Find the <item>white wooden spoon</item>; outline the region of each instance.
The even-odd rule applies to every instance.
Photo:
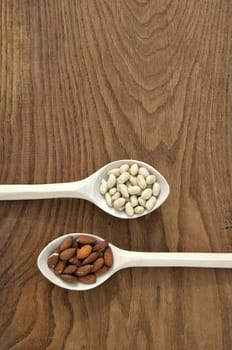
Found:
[[[126,219],[141,217],[154,211],[164,203],[170,193],[169,186],[165,178],[154,168],[150,165],[140,161],[134,160],[129,160],[118,160],[107,164],[88,177],[79,181],[74,182],[50,184],[24,185],[0,185],[0,200],[28,200],[37,199],[60,198],[81,198],[91,202],[109,214],[119,218]],[[108,206],[105,199],[101,194],[99,190],[102,178],[106,178],[109,170],[115,168],[119,167],[125,163],[131,165],[135,163],[142,167],[145,167],[150,173],[155,175],[161,187],[160,192],[155,205],[151,211],[146,210],[141,214],[136,214],[132,217],[128,217],[124,211],[117,211],[113,208]]]
[[[41,252],[37,260],[38,267],[42,274],[51,282],[57,286],[71,290],[79,291],[83,291],[95,288],[103,283],[119,270],[131,267],[180,267],[203,268],[232,268],[232,253],[185,253],[187,252],[173,253],[139,252],[124,250],[117,247],[110,243],[109,244],[113,252],[114,262],[112,267],[104,274],[97,277],[96,283],[92,284],[85,284],[78,282],[75,284],[71,284],[62,280],[54,274],[54,271],[48,267],[47,262],[49,256],[61,243],[66,237],[71,236],[76,239],[80,235],[92,236],[99,241],[105,240],[99,236],[83,233],[71,233],[59,237],[48,244]]]

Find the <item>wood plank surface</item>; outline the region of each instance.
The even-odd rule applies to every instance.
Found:
[[[135,220],[120,220],[108,215],[89,202],[77,199],[0,202],[0,308],[0,350],[85,350],[134,350],[230,350],[232,346],[232,270],[168,268],[135,268],[121,271],[101,286],[91,291],[81,293],[68,291],[54,286],[41,275],[36,266],[37,255],[49,241],[65,233],[74,232],[91,232],[101,236],[122,248],[141,251],[188,251],[232,252],[232,203],[231,199],[232,177],[232,120],[231,116],[232,80],[231,40],[232,22],[232,2],[228,0],[42,0],[0,0],[0,184],[68,182],[84,178],[109,161],[128,158],[142,160],[156,167],[167,178],[172,191],[165,204],[151,215]]]

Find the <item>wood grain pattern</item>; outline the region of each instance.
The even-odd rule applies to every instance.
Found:
[[[232,4],[230,0],[177,1],[157,0],[40,0],[0,0],[0,47],[0,141],[1,183],[41,183],[74,181],[85,177],[109,161],[128,157],[143,160],[159,169],[170,182],[171,194],[167,202],[152,215],[128,223],[109,216],[91,204],[82,200],[47,200],[22,202],[0,202],[1,293],[0,350],[18,349],[77,350],[101,349],[112,350],[144,349],[167,350],[228,350],[232,348],[232,274],[231,270],[135,268],[122,271],[95,290],[82,293],[69,292],[54,286],[42,277],[36,266],[36,258],[43,247],[54,238],[67,232],[94,232],[123,248],[143,251],[199,251],[232,252],[232,211],[231,190],[232,186],[231,63]]]

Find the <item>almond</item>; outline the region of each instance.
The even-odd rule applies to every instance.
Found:
[[[83,283],[90,284],[95,283],[96,281],[96,277],[95,275],[91,273],[92,274],[89,274],[85,276],[79,277],[79,281]]]
[[[63,271],[66,264],[66,261],[62,260],[59,260],[59,261],[56,266],[54,270],[55,274],[58,275],[62,274]]]
[[[54,268],[58,262],[59,258],[59,254],[55,252],[56,253],[52,253],[48,258],[48,259],[47,263],[49,268]]]
[[[105,266],[106,264],[109,267],[111,267],[113,263],[113,255],[112,251],[110,247],[107,247],[104,253]]]
[[[64,274],[71,274],[75,272],[77,268],[76,265],[69,265],[65,267],[63,271]]]
[[[80,266],[81,262],[78,260],[76,256],[73,256],[73,257],[69,259],[69,262],[73,265]]]
[[[108,242],[104,241],[102,241],[98,243],[93,247],[93,251],[97,251],[105,249],[108,245]]]
[[[109,267],[108,267],[105,265],[103,266],[98,270],[94,273],[96,274],[94,275],[99,276],[105,273],[109,270]]]
[[[84,276],[88,274],[90,272],[92,272],[93,265],[88,264],[86,265],[85,265],[78,267],[75,273],[78,276]]]
[[[74,248],[78,248],[78,242],[74,240],[72,243],[72,247]]]
[[[60,251],[62,251],[71,247],[72,246],[73,238],[70,236],[65,239],[64,240],[61,244],[60,247]]]
[[[102,258],[98,258],[93,264],[92,272],[95,272],[101,268],[104,264],[104,259]]]
[[[84,259],[88,256],[89,256],[92,251],[92,246],[89,244],[84,245],[82,248],[81,248],[77,250],[77,258],[80,259]]]
[[[60,253],[60,249],[58,248],[54,250],[53,253]]]
[[[99,257],[104,257],[104,253],[102,251],[98,251]]]
[[[82,263],[83,265],[86,264],[92,263],[94,261],[98,258],[99,254],[98,252],[93,252],[87,257],[86,257]]]
[[[86,236],[82,235],[84,236],[79,236],[76,240],[78,243],[83,244],[94,244],[96,241],[96,239],[92,237],[88,236]]]
[[[66,282],[72,283],[76,283],[78,282],[78,278],[75,276],[68,274],[62,274],[61,273],[60,278]]]
[[[75,248],[70,248],[63,250],[60,254],[60,259],[63,260],[68,260],[75,254],[76,250]]]

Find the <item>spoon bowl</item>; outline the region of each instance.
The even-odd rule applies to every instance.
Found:
[[[101,209],[115,217],[123,219],[134,219],[149,214],[160,207],[164,203],[168,197],[170,192],[170,188],[167,181],[160,172],[150,165],[141,161],[135,160],[131,160],[125,159],[127,160],[120,160],[109,163],[104,166],[92,175],[90,175],[94,177],[92,192],[90,198],[88,199]],[[151,173],[149,174],[155,175],[160,185],[161,189],[155,205],[151,211],[146,210],[141,214],[135,214],[131,217],[128,217],[124,211],[120,212],[115,210],[115,209],[108,206],[105,199],[101,194],[99,190],[102,178],[106,178],[107,174],[111,169],[118,168],[124,164],[133,165],[131,164],[137,163],[140,167],[144,167]]]
[[[23,200],[57,198],[81,198],[90,201],[107,213],[118,218],[125,219],[134,219],[149,214],[161,206],[166,200],[169,195],[170,189],[167,181],[155,168],[148,164],[141,161],[125,159],[127,160],[119,160],[111,162],[107,164],[86,178],[79,181],[64,183],[29,185],[0,185],[0,200]],[[106,179],[108,171],[114,168],[117,168],[126,163],[130,165],[136,163],[141,167],[145,167],[151,174],[155,175],[161,187],[160,192],[155,205],[152,210],[146,210],[141,214],[135,214],[131,217],[127,216],[124,211],[117,211],[113,208],[108,206],[104,197],[100,192],[100,187],[101,181],[104,177]]]
[[[48,258],[53,251],[58,247],[59,247],[63,240],[69,236],[76,238],[81,235],[85,235],[90,236],[94,238],[98,241],[103,241],[104,239],[95,235],[91,234],[81,233],[71,233],[59,237],[52,241],[43,249],[38,257],[37,261],[37,265],[40,271],[49,281],[58,286],[66,289],[80,291],[91,289],[98,286],[107,280],[111,275],[115,273],[115,266],[117,266],[117,254],[115,254],[114,247],[110,242],[109,245],[111,248],[114,256],[114,266],[109,269],[108,272],[98,277],[96,283],[90,285],[82,283],[72,284],[64,281],[55,275],[53,270],[47,266],[47,262]],[[116,256],[116,262],[115,260]]]
[[[185,267],[208,268],[232,268],[232,253],[164,253],[142,252],[128,251],[117,247],[110,243],[109,244],[112,250],[114,261],[112,267],[104,274],[97,277],[96,283],[90,284],[86,284],[79,282],[72,284],[64,281],[54,274],[54,271],[48,267],[47,262],[49,255],[62,243],[64,239],[71,235],[74,238],[85,235],[94,237],[98,241],[105,240],[98,236],[87,233],[71,233],[59,237],[49,243],[40,253],[37,260],[37,265],[41,273],[51,282],[57,286],[67,289],[77,291],[82,291],[89,290],[101,285],[115,273],[120,270],[125,268],[134,267]]]

